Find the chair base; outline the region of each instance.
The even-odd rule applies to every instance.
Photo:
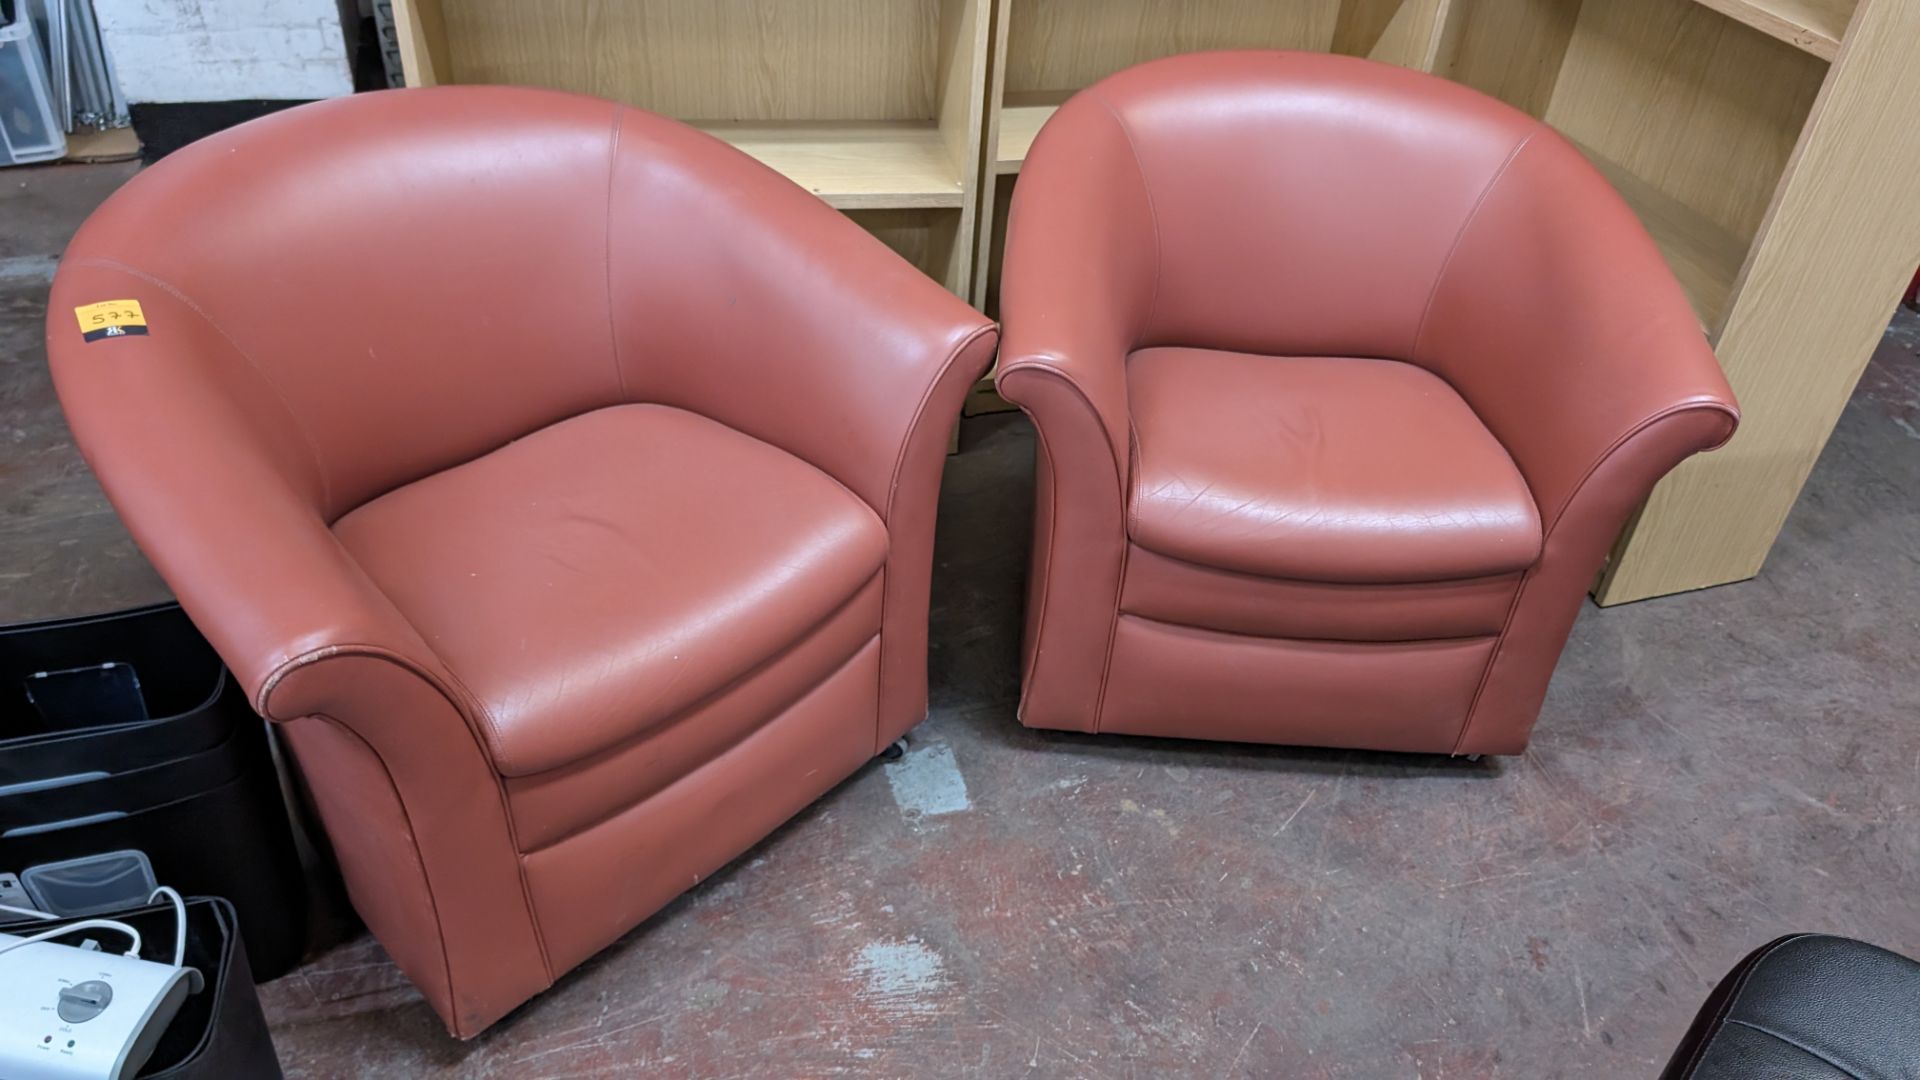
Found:
[[[523,859],[534,909],[555,975],[572,968],[610,944],[686,890],[731,862],[871,759],[880,652],[877,638],[780,716],[725,753],[653,797],[548,848],[526,854]]]
[[[1414,642],[1339,642],[1260,638],[1168,624],[1122,614],[1116,628],[1107,679],[1094,730],[1104,733],[1447,754],[1452,752],[1492,653],[1494,638],[1482,637]]]

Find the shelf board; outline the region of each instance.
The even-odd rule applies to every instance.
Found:
[[[845,210],[931,208],[960,208],[964,197],[962,181],[936,125],[930,122],[696,122],[695,126],[731,144],[801,185],[834,207]]]
[[[1804,51],[1829,61],[1835,57],[1858,0],[1694,0],[1702,5]]]
[[[1002,174],[1018,173],[1040,129],[1059,107],[1057,103],[1050,104],[1008,105],[1001,110],[998,142],[993,163],[994,172]]]
[[[1582,146],[1582,150],[1630,205],[1657,244],[1692,303],[1703,329],[1712,335],[1725,315],[1734,285],[1751,244],[1743,238],[1668,195],[1625,168]]]

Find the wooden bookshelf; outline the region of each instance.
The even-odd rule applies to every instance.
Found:
[[[1685,463],[1657,487],[1619,543],[1595,596],[1604,605],[1741,580],[1758,573],[1882,335],[1920,253],[1920,154],[1910,103],[1920,100],[1920,0],[1859,0],[1858,6],[1828,0],[1718,0],[1702,4],[1740,32],[1783,42],[1790,53],[1769,55],[1742,78],[1750,93],[1773,92],[1809,79],[1805,62],[1814,62],[1815,97],[1804,111],[1782,113],[1778,96],[1770,103],[1777,121],[1790,128],[1790,150],[1774,171],[1742,268],[1712,341],[1744,412],[1741,429],[1729,446]]]
[[[1664,255],[1691,301],[1704,329],[1711,334],[1725,316],[1735,283],[1749,247],[1749,241],[1717,223],[1628,170],[1583,146],[1583,150],[1635,211]]]
[[[992,168],[999,175],[1017,174],[1040,130],[1061,104],[1058,100],[1040,103],[1022,104],[1006,104],[999,112],[996,143],[992,157]]]
[[[1808,418],[1843,403],[1869,353],[1841,337],[1817,342],[1800,333],[1763,342],[1747,331],[1759,316],[1753,278],[1762,255],[1777,241],[1785,195],[1799,170],[1854,12],[1852,0],[1452,0],[1438,71],[1541,117],[1580,145],[1640,215],[1691,299],[1744,408],[1743,428],[1731,447],[1690,461],[1665,482],[1623,535],[1595,592],[1601,603],[1616,603],[1750,577],[1757,571],[1833,422]],[[1862,288],[1861,274],[1835,265],[1836,280],[1806,286],[1843,306],[1838,290]],[[1786,410],[1770,404],[1767,385],[1782,378],[1802,385],[1802,400]],[[1860,319],[1878,337],[1898,288],[1888,284],[1883,308]],[[1915,12],[1912,0],[1864,0],[1864,6]],[[1860,176],[1863,189],[1886,184]],[[1920,234],[1907,254],[1920,256]]]
[[[705,123],[700,126],[795,181],[838,209],[961,208],[968,189],[935,124],[922,122],[791,122],[787,123]]]
[[[1856,7],[1856,0],[1694,0],[1702,5],[1804,51],[1829,61],[1836,58],[1841,41]]]
[[[395,0],[396,25],[409,85],[444,83],[511,83],[574,91],[621,101],[699,126],[760,160],[856,219],[957,293],[970,291],[991,0],[507,0]]]

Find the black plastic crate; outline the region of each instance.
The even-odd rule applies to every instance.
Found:
[[[306,942],[307,892],[264,724],[178,605],[167,604],[117,614],[0,628],[0,872],[19,873],[34,866],[125,850],[142,851],[158,881],[188,894],[224,897],[234,905],[256,981],[283,975],[300,961]],[[83,668],[107,663],[129,664],[138,679],[139,702],[103,702],[97,716],[84,707],[53,718],[36,708],[23,687],[39,671]]]

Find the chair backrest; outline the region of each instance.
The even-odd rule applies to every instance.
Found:
[[[1413,72],[1347,57],[1297,52],[1229,52],[1186,55],[1129,69],[1092,88],[1124,128],[1136,161],[1114,167],[1138,169],[1149,196],[1156,236],[1140,239],[1157,250],[1158,285],[1139,345],[1179,345],[1282,355],[1361,356],[1408,359],[1443,266],[1484,195],[1524,143],[1543,128],[1533,118],[1464,87]]]
[[[85,364],[90,354],[71,337],[72,306],[121,298],[130,284],[149,299],[149,334],[172,369],[170,387],[191,382],[230,400],[220,414],[242,416],[329,522],[376,494],[479,454],[554,421],[621,398],[621,377],[614,365],[608,280],[610,179],[619,115],[644,116],[595,99],[525,89],[463,87],[366,95],[311,105],[243,125],[185,148],[128,184],[89,219],[64,258],[49,322],[56,363]]]

